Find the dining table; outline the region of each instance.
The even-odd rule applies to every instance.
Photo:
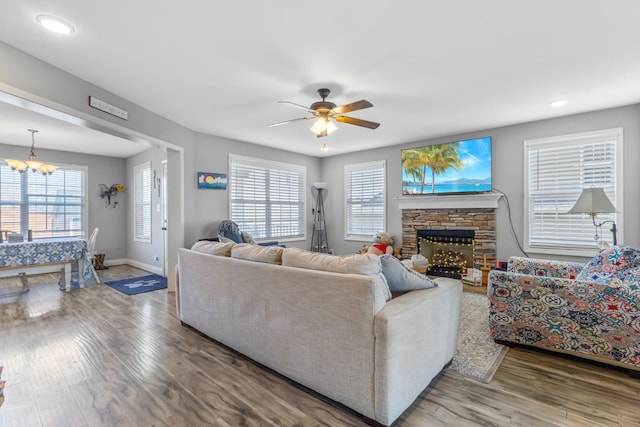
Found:
[[[84,287],[85,281],[91,279],[92,265],[90,255],[87,248],[87,240],[79,238],[49,238],[47,239],[35,239],[31,241],[13,242],[6,242],[0,243],[0,277],[16,276],[16,272],[22,281],[23,291],[29,291],[27,273],[32,274],[51,272],[52,266],[61,265],[61,276],[59,282],[60,290],[71,291],[72,273],[77,272],[78,287]]]

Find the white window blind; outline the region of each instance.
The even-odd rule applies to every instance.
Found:
[[[386,184],[385,161],[345,165],[345,209],[346,215],[345,228],[345,239],[370,241],[375,232],[385,231],[386,221],[385,215],[386,211],[386,197],[385,192]]]
[[[31,230],[34,239],[43,238],[68,237],[85,237],[86,211],[86,167],[80,166],[62,165],[51,175],[44,175],[27,171],[21,173],[14,171],[6,164],[1,164],[0,169],[0,230],[8,230],[25,235]]]
[[[306,238],[305,215],[305,206],[306,170],[304,166],[269,161],[230,154],[230,171],[230,218],[239,225],[240,230],[250,233],[255,239],[262,240],[268,239],[283,240],[300,240]]]
[[[605,130],[557,137],[525,141],[525,153],[526,175],[525,179],[526,239],[526,251],[573,255],[592,255],[597,248],[597,244],[594,238],[596,231],[591,218],[588,214],[568,214],[584,188],[602,188],[619,212],[622,206],[621,178],[622,174],[622,129]],[[614,219],[622,236],[621,216],[614,213],[608,214],[597,214],[596,223]],[[602,238],[606,242],[612,245],[612,234],[606,224],[603,228]]]
[[[137,241],[151,243],[151,164],[148,162],[134,167],[134,240]]]

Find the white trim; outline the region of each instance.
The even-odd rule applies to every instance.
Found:
[[[148,171],[149,177],[149,181],[151,181],[151,161],[147,161],[142,163],[138,164],[133,167],[133,179],[134,183],[133,188],[133,225],[134,233],[133,240],[137,242],[146,243],[152,243],[152,234],[151,229],[153,225],[153,214],[152,203],[151,184],[150,186],[148,195],[149,199],[148,207],[149,211],[149,227],[150,231],[148,236],[145,235],[141,236],[137,235],[137,226],[138,220],[137,216],[138,200],[139,194],[137,194],[138,188],[137,189],[138,183],[137,181],[139,173],[142,178],[142,173]],[[146,195],[142,195],[144,200]]]
[[[162,267],[155,266],[129,259],[123,260],[114,260],[108,263],[105,262],[105,265],[118,265],[124,264],[132,266],[149,272],[155,274],[162,276],[163,274]],[[116,264],[116,261],[124,261],[117,264]]]
[[[489,193],[454,195],[408,196],[400,196],[395,198],[398,202],[398,206],[400,210],[417,209],[461,209],[482,208],[497,209],[499,200],[503,195],[499,193],[491,192]]]

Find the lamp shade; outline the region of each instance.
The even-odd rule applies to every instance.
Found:
[[[589,189],[584,189],[573,207],[570,209],[568,213],[588,213],[592,216],[594,216],[598,213],[613,213],[617,211],[605,193],[603,188],[587,188]]]

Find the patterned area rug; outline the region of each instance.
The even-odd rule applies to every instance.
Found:
[[[115,289],[128,295],[132,295],[155,290],[167,288],[167,278],[153,274],[147,276],[137,277],[115,281],[105,282],[105,284]]]
[[[457,350],[452,362],[448,370],[483,383],[489,383],[497,370],[508,350],[508,347],[495,343],[490,335],[488,324],[488,301],[485,295],[463,292],[460,329]]]

